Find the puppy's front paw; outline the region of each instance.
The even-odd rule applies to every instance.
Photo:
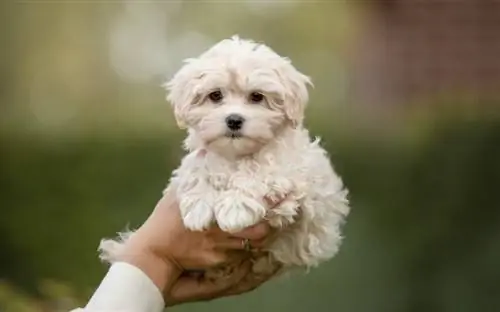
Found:
[[[262,220],[265,215],[266,209],[260,202],[236,191],[222,193],[215,207],[215,214],[218,225],[223,231],[230,232],[236,232],[253,225]]]
[[[187,229],[194,231],[201,231],[209,228],[211,224],[214,220],[214,212],[213,214],[214,203],[212,199],[208,196],[203,199],[195,199],[189,196],[185,196],[181,200],[179,204],[180,209],[182,214],[184,225]]]
[[[289,197],[284,200],[271,210],[268,211],[266,217],[271,227],[280,228],[284,227],[290,224],[295,222],[295,218],[296,218],[299,212],[300,204],[293,197]]]
[[[275,177],[270,181],[268,181],[269,186],[269,190],[265,197],[272,202],[279,202],[286,198],[291,193],[294,188],[294,186],[291,180],[284,178],[279,178]]]

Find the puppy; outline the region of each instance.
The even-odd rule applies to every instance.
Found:
[[[303,125],[304,112],[308,101],[308,90],[311,80],[292,66],[290,60],[279,56],[267,46],[235,36],[220,42],[197,58],[187,59],[185,64],[165,86],[168,91],[167,100],[172,104],[177,124],[188,131],[184,144],[187,154],[174,172],[170,182],[175,187],[184,224],[190,230],[201,231],[217,224],[223,231],[236,232],[264,220],[279,230],[274,239],[254,263],[255,273],[267,273],[279,267],[284,269],[313,267],[335,256],[341,242],[341,227],[350,210],[343,182],[333,169],[326,151],[319,145],[319,139],[312,140]],[[119,259],[120,242],[105,239],[101,244],[101,258],[108,261]],[[265,198],[281,202],[277,206],[269,210]]]

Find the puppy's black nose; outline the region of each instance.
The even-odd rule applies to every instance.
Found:
[[[232,115],[227,116],[225,120],[228,128],[234,131],[239,130],[241,129],[244,121],[245,121],[243,117],[239,115],[235,114],[230,114]]]

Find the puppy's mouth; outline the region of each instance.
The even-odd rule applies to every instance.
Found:
[[[241,139],[243,136],[241,132],[237,131],[228,131],[230,132],[226,132],[225,137],[232,139]]]

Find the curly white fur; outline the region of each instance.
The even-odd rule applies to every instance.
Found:
[[[215,223],[225,231],[234,232],[255,224],[265,218],[274,226],[281,229],[272,244],[268,246],[269,256],[255,264],[255,271],[272,270],[278,262],[286,267],[312,267],[335,256],[341,242],[341,226],[349,211],[347,192],[339,176],[334,172],[326,152],[319,144],[319,139],[311,140],[308,132],[303,126],[304,111],[308,100],[307,85],[311,84],[310,79],[295,69],[287,58],[282,58],[265,45],[233,37],[217,44],[198,58],[186,60],[185,66],[166,84],[169,94],[167,98],[172,104],[179,127],[189,129],[185,144],[188,153],[170,181],[175,187],[183,220],[186,227],[192,230],[203,230]],[[101,243],[102,258],[111,261],[119,259],[120,242],[106,240]],[[226,117],[236,114],[244,119],[241,129],[236,132],[228,130]],[[264,197],[285,198],[278,207],[268,210]],[[208,95],[216,90],[221,93],[222,100],[213,102]],[[253,101],[248,97],[253,91],[263,95],[263,101]]]

